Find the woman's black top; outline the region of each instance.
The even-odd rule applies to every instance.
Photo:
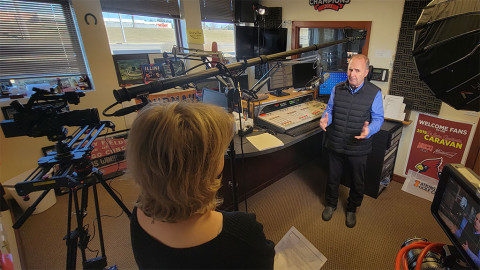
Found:
[[[131,219],[131,239],[134,256],[137,264],[140,269],[225,269],[230,268],[253,269],[273,269],[273,264],[275,252],[273,242],[266,239],[263,229],[263,225],[256,221],[256,214],[240,212],[221,212],[223,215],[223,225],[221,233],[211,240],[203,244],[194,247],[186,248],[173,248],[165,245],[147,234],[139,224],[137,218],[137,210],[135,207]]]

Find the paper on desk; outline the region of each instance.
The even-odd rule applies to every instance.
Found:
[[[247,137],[247,138],[259,151],[277,147],[280,147],[284,145],[283,142],[276,137],[268,133],[263,133],[263,134],[252,136]]]
[[[403,102],[404,98],[400,96],[386,95],[384,98],[383,102],[384,108],[384,117],[403,121],[404,120],[404,116],[403,114],[405,109],[405,105]]]
[[[311,269],[317,270],[321,268],[328,259],[304,237],[296,228],[292,226],[275,247],[276,254],[274,261],[274,270]]]

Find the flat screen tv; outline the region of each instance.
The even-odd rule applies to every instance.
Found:
[[[260,40],[260,53],[263,55],[268,55],[286,51],[287,41],[287,28],[278,28],[276,29],[260,29],[261,34],[260,35],[261,39]]]
[[[236,55],[237,59],[248,59],[256,57],[259,55],[258,46],[258,27],[240,26],[235,26],[235,47]]]

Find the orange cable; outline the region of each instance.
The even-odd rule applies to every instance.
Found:
[[[419,255],[417,259],[417,261],[416,265],[415,270],[421,270],[421,265],[425,256],[427,252],[434,248],[443,246],[446,244],[440,243],[431,243],[425,247]]]
[[[407,252],[411,249],[419,248],[423,248],[427,246],[431,242],[420,241],[419,242],[415,242],[402,248],[398,253],[395,262],[395,270],[402,270],[402,259],[406,253]]]

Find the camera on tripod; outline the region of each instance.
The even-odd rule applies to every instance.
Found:
[[[39,159],[37,168],[22,182],[15,184],[15,189],[19,196],[26,196],[31,192],[44,190],[42,194],[36,200],[14,224],[13,228],[18,229],[34,211],[37,206],[51,189],[64,188],[68,190],[68,205],[67,234],[64,238],[67,245],[67,256],[66,269],[76,269],[77,255],[77,246],[81,252],[83,269],[103,269],[107,264],[105,252],[96,184],[99,182],[129,217],[131,213],[110,187],[106,184],[101,172],[92,165],[90,153],[93,149],[92,143],[106,127],[114,129],[113,123],[109,121],[100,121],[97,109],[89,109],[69,111],[68,104],[78,104],[84,93],[80,92],[51,93],[42,89],[32,88],[35,92],[24,106],[16,100],[9,104],[16,110],[12,119],[0,122],[4,134],[7,138],[20,136],[39,137],[45,136],[51,141],[56,142],[54,151]],[[82,224],[87,211],[89,187],[92,187],[95,205],[96,219],[101,255],[87,260],[86,251],[91,238],[88,228]],[[65,126],[79,126],[70,136]],[[72,217],[75,217],[77,226],[72,232]]]
[[[74,126],[97,125],[100,123],[99,115],[97,109],[89,109],[69,111],[68,104],[79,104],[81,97],[86,95],[82,92],[66,92],[62,94],[50,93],[49,91],[37,88],[33,88],[34,93],[25,106],[16,100],[10,104],[15,111],[14,115],[14,119],[1,121],[1,126],[6,138],[22,136],[37,137],[47,136],[50,141],[56,141],[65,139],[67,135],[67,130],[62,126]]]

